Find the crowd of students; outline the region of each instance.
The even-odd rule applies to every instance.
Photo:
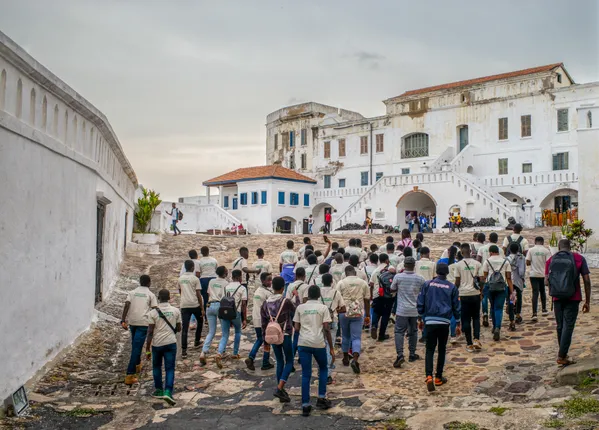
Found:
[[[169,290],[159,290],[158,301],[150,289],[150,277],[142,275],[139,287],[129,293],[120,324],[131,331],[132,350],[125,383],[134,384],[141,369],[141,354],[145,340],[147,359],[152,361],[156,397],[174,405],[173,390],[177,344],[176,333],[181,332],[182,358],[188,355],[188,333],[193,316],[197,321],[193,348],[201,348],[200,363],[204,366],[219,323],[222,335],[213,361],[221,369],[232,326],[234,330],[232,359],[240,359],[239,350],[241,335],[248,323],[248,301],[252,300],[251,322],[257,339],[244,363],[250,371],[255,370],[255,361],[262,348],[261,370],[273,369],[270,352],[275,355],[277,387],[273,395],[282,402],[291,402],[285,387],[291,373],[295,372],[294,361],[298,356],[302,374],[302,413],[306,416],[311,413],[310,390],[313,358],[318,366],[318,409],[329,409],[332,403],[326,397],[327,384],[333,383],[332,371],[335,367],[335,346],[341,346],[343,364],[359,375],[363,331],[381,343],[388,340],[387,328],[390,322],[394,325],[396,357],[392,367],[400,369],[405,362],[404,343],[408,343],[407,361],[412,362],[422,359],[417,353],[418,331],[422,332],[421,342],[425,343],[425,383],[429,392],[448,382],[443,373],[448,341],[455,344],[463,331],[467,352],[482,350],[481,327],[492,327],[493,341],[500,341],[505,308],[509,318],[508,331],[515,331],[522,321],[522,296],[528,267],[533,291],[531,321],[537,321],[539,296],[543,315],[548,315],[546,285],[551,295],[556,319],[559,350],[557,361],[559,365],[572,364],[568,353],[582,295],[580,276],[584,282],[585,299],[582,312],[589,312],[590,286],[589,269],[583,256],[571,252],[568,240],[560,240],[558,253],[553,256],[538,236],[532,248],[521,234],[522,227],[517,225],[499,246],[497,233],[475,233],[472,243],[452,243],[435,262],[422,234],[413,239],[409,230],[403,230],[399,242],[389,235],[385,244],[363,247],[360,239],[351,238],[345,248],[323,235],[325,250],[316,250],[307,236],[298,252],[290,239],[280,255],[277,276],[272,264],[264,259],[264,250],[256,249],[256,261],[250,268],[248,248],[242,247],[230,270],[210,256],[208,247],[201,247],[201,259],[195,250],[190,251],[179,278],[180,308],[171,307]],[[256,276],[257,285],[250,298],[248,292],[250,276]],[[202,345],[200,338],[204,320],[208,325],[208,333]],[[164,383],[162,377],[163,360],[166,376]]]

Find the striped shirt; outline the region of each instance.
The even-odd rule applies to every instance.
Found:
[[[418,317],[417,303],[417,299],[422,286],[425,282],[425,280],[422,276],[412,272],[405,271],[394,276],[391,288],[392,291],[397,291],[397,306],[396,315],[404,317]]]

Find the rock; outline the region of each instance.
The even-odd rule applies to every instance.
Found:
[[[528,375],[524,378],[526,381],[533,382],[537,382],[542,380],[542,377],[537,375]]]
[[[69,379],[80,382],[92,383],[92,384],[121,382],[121,377],[117,374],[100,370],[90,370],[76,373],[72,373],[69,375]]]
[[[556,376],[557,382],[561,385],[577,385],[593,370],[599,369],[599,356],[584,358],[572,365],[565,367],[558,372]]]
[[[522,394],[527,392],[532,388],[532,384],[530,382],[521,381],[513,383],[506,388],[505,391],[514,394]]]

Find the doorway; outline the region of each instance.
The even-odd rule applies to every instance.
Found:
[[[236,197],[235,196],[232,200],[232,208],[233,210],[237,210],[238,208],[238,198]]]
[[[460,152],[465,149],[468,144],[468,128],[467,124],[462,126],[458,127],[459,150],[459,152]]]
[[[100,202],[97,202],[97,226],[96,249],[96,274],[95,297],[95,302],[96,304],[102,300],[102,282],[103,278],[102,274],[103,268],[103,253],[104,231],[104,226],[106,206]]]

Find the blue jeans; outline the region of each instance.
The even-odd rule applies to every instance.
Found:
[[[130,325],[129,327],[131,334],[132,346],[130,359],[127,370],[127,375],[132,375],[136,374],[136,366],[141,363],[141,354],[146,338],[148,327],[146,326],[136,326]]]
[[[302,395],[302,406],[310,406],[310,388],[312,373],[312,357],[314,357],[318,365],[319,371],[318,398],[326,398],[327,376],[328,377],[326,348],[315,348],[302,346],[298,346],[300,361],[302,369],[302,387],[301,391]]]
[[[489,292],[489,288],[488,283],[485,283],[483,289],[482,307],[483,315],[488,315],[488,310]]]
[[[489,297],[491,304],[493,325],[493,329],[497,328],[501,328],[503,316],[504,306],[507,295],[505,290],[501,291],[489,291]]]
[[[350,346],[353,353],[360,353],[361,349],[361,343],[362,327],[364,318],[362,317],[347,318],[344,314],[339,314],[339,323],[341,327],[342,337],[342,351],[345,353],[349,352]]]
[[[332,371],[335,367],[335,366],[332,362],[332,358],[330,350],[330,346],[325,336],[325,343],[327,355],[328,376],[331,376]],[[331,336],[334,336],[337,330],[338,324],[337,322],[334,322],[330,323],[330,328]],[[333,340],[334,343],[334,337],[332,340]]]
[[[163,390],[162,371],[162,362],[164,357],[165,377],[164,389],[170,391],[172,395],[174,385],[177,343],[171,344],[157,347],[153,346],[152,351],[153,376],[155,389],[159,390]]]
[[[177,226],[177,222],[176,220],[172,220],[172,227],[174,234],[181,234],[181,232],[179,228]]]
[[[208,287],[210,280],[215,279],[217,279],[213,277],[208,277],[210,278],[200,278],[201,290],[201,294],[203,299],[204,305],[204,309],[206,310],[209,298],[208,293]]]
[[[292,348],[293,352],[293,356],[295,357],[298,350],[299,335],[299,331],[294,331],[293,337]]]
[[[220,320],[222,332],[222,337],[219,344],[218,349],[218,353],[222,355],[226,348],[229,337],[231,325],[233,325],[235,331],[234,340],[233,355],[237,355],[239,353],[239,349],[242,331],[241,326],[241,313],[237,313],[237,317],[231,321],[222,319]]]
[[[249,359],[255,360],[255,359],[260,347],[264,344],[264,341],[262,333],[262,328],[255,327],[256,340],[250,353],[249,354]],[[262,359],[263,366],[269,364],[269,359],[270,353],[265,350],[263,354],[263,361]]]
[[[452,314],[450,321],[450,336],[452,337],[456,337],[456,334],[457,322],[454,316]]]
[[[206,311],[206,314],[208,322],[208,333],[205,340],[202,350],[203,354],[208,352],[216,332],[217,323],[218,319],[218,313],[220,306],[220,302],[215,302],[210,304]]]
[[[287,382],[293,366],[293,356],[292,343],[291,336],[285,335],[283,343],[280,345],[271,345],[275,355],[276,359],[276,372],[277,384],[281,381]]]

